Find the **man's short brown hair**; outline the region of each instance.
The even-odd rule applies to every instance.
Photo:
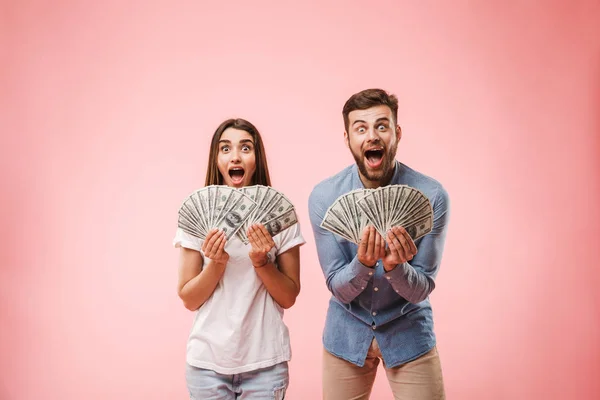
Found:
[[[393,118],[394,119],[393,123],[397,125],[397,120],[398,100],[396,96],[381,89],[366,89],[351,96],[346,102],[343,108],[343,115],[345,128],[347,132],[349,128],[349,119],[348,117],[349,113],[355,110],[362,110],[381,105],[387,106],[391,109]]]

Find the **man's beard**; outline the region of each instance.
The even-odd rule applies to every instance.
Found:
[[[352,150],[351,152],[354,158],[360,172],[363,177],[372,182],[377,182],[380,184],[387,184],[391,178],[395,164],[395,157],[397,150],[398,143],[395,143],[387,152],[385,147],[384,150],[384,156],[382,168],[381,168],[376,171],[369,171],[366,165],[364,153],[355,154]]]

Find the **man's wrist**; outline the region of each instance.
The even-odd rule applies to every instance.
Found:
[[[360,263],[361,264],[366,267],[372,269],[376,266],[378,262],[376,261],[372,264],[374,265],[369,265],[359,259],[358,260]]]
[[[390,272],[396,268],[399,264],[386,264],[384,263],[383,265],[385,272]]]

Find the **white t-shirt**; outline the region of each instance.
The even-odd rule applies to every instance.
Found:
[[[198,368],[209,369],[222,374],[237,374],[271,366],[291,359],[289,332],[283,321],[283,310],[270,295],[255,271],[248,254],[251,248],[251,244],[245,245],[235,235],[228,240],[225,250],[230,256],[223,275],[213,293],[197,311],[187,344],[187,363]],[[275,245],[271,251],[271,259],[292,248],[305,243],[298,223],[273,237]],[[200,251],[203,241],[178,229],[173,241],[174,247],[183,247]],[[204,257],[204,264],[210,263],[210,259]]]

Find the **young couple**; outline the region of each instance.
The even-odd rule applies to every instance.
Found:
[[[327,400],[369,399],[379,362],[383,362],[394,399],[429,400],[445,398],[441,367],[433,327],[432,310],[428,298],[434,287],[442,256],[449,218],[449,198],[441,184],[397,161],[395,157],[402,132],[397,120],[398,98],[380,89],[368,89],[352,95],[343,107],[344,139],[356,162],[315,186],[309,198],[309,212],[319,259],[331,296],[323,337],[323,398]],[[257,224],[248,228],[249,245],[244,245],[235,235],[227,242],[222,232],[213,229],[203,242],[178,228],[173,245],[181,248],[178,285],[178,293],[186,308],[196,312],[187,345],[186,379],[191,399],[283,399],[288,385],[288,365],[291,355],[288,329],[283,321],[283,309],[293,306],[300,291],[300,246],[305,243],[298,223],[271,238],[263,225]],[[397,184],[407,185],[418,189],[428,197],[433,207],[434,223],[432,232],[414,242],[403,227],[394,227],[383,237],[371,227],[364,228],[359,246],[320,227],[328,207],[341,195],[356,189]],[[259,132],[249,121],[232,119],[222,123],[214,133],[211,144],[205,185],[226,185],[237,188],[257,184],[271,186],[264,147]]]

